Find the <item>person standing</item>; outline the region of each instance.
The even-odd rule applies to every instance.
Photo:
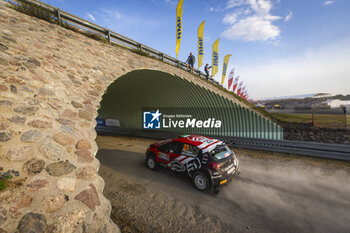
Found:
[[[190,54],[187,59],[186,64],[187,62],[187,69],[189,72],[191,68],[192,72],[194,71],[195,56],[190,52]]]
[[[207,63],[204,68],[205,74],[206,72],[207,80],[209,77],[209,69],[213,66],[209,66]]]
[[[345,128],[349,127],[350,125],[350,121],[349,123],[348,117],[350,119],[347,115],[347,107],[345,106],[343,106],[343,110],[345,121]]]

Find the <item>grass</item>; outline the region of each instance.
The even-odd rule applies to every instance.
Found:
[[[34,4],[30,3],[21,0],[18,0],[14,1],[7,1],[11,3],[15,2],[15,5],[11,5],[11,8],[26,14],[52,23],[56,23],[57,21],[50,11],[47,10]]]
[[[79,29],[73,25],[70,24],[65,22],[62,22],[61,25],[63,27],[66,29],[76,32],[79,32]]]
[[[346,123],[350,124],[350,117],[348,114],[347,119],[344,115],[326,114],[315,114],[315,119],[316,127],[329,128],[344,128],[346,124]],[[278,122],[285,123],[312,123],[312,114],[294,114],[274,113],[270,113],[274,119],[275,118]]]
[[[274,118],[281,122],[296,123],[312,123],[312,115],[310,114],[293,114],[275,113],[270,113]]]
[[[131,50],[131,51],[140,55],[143,56],[151,58],[153,58],[150,54],[146,52],[139,49],[134,48],[132,49]]]
[[[1,174],[0,179],[0,191],[2,191],[6,189],[7,187],[7,180],[11,179],[12,177],[11,175],[7,175],[3,176]]]
[[[92,39],[102,42],[106,44],[108,44],[108,41],[106,37],[100,34],[95,33],[87,31],[83,31],[79,30],[78,33],[80,33]]]

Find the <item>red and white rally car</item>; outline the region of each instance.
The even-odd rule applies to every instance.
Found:
[[[184,173],[191,177],[196,188],[201,191],[206,191],[211,187],[216,191],[221,185],[226,184],[231,180],[233,176],[238,174],[239,167],[239,163],[233,151],[231,151],[225,143],[219,140],[197,135],[184,135],[172,140],[168,140],[155,143],[149,146],[146,153],[146,164],[148,168],[154,170],[161,166],[167,167],[174,171]]]

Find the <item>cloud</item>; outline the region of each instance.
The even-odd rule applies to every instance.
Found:
[[[230,28],[228,30],[224,31],[222,35],[227,38],[232,40],[237,39],[241,39],[245,41],[259,41],[257,40],[265,41],[271,39],[277,38],[279,36],[280,32],[279,28],[271,23],[271,21],[261,18],[257,16],[253,16],[241,20]]]
[[[288,15],[285,17],[284,21],[288,22],[293,16],[293,12],[291,10]]]
[[[218,12],[222,11],[221,7],[210,7],[209,10],[211,12]]]
[[[173,0],[165,0],[163,1],[167,4],[173,5],[177,5],[177,2]]]
[[[91,14],[90,13],[86,13],[87,17],[94,22],[96,21],[95,17]]]
[[[226,14],[223,20],[223,23],[230,24],[234,24],[237,20],[238,15],[235,13],[231,14]]]
[[[330,5],[334,3],[334,1],[325,1],[324,4],[326,6]]]
[[[243,5],[246,1],[244,0],[229,0],[227,3],[227,9],[233,8],[239,6]]]
[[[346,47],[350,40],[350,38],[343,41],[338,41],[333,44],[326,47],[316,49],[311,48],[304,52],[291,57],[281,58],[275,61],[268,61],[252,65],[242,65],[240,68],[241,77],[244,77],[245,83],[249,88],[254,99],[261,99],[276,96],[286,96],[290,95],[314,93],[319,92],[350,94],[349,90],[350,82],[350,71],[348,68],[348,62],[350,59],[350,48]]]
[[[282,18],[283,17],[272,15],[270,12],[273,6],[270,0],[228,0],[228,1],[225,9],[234,10],[226,14],[222,22],[231,26],[223,32],[222,36],[232,40],[255,41],[264,41],[277,39],[280,34],[280,30],[279,27],[273,24],[273,22]]]
[[[122,18],[121,17],[121,16],[118,12],[114,12],[114,17],[118,19]]]
[[[121,15],[118,11],[109,9],[102,9],[101,11],[106,14],[107,14],[108,17],[116,19],[120,19],[121,17]]]

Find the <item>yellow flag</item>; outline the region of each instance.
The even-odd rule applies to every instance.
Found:
[[[214,43],[212,49],[212,76],[214,77],[218,71],[219,59],[219,53],[218,49],[219,45],[219,39],[217,39]]]
[[[202,60],[203,62],[204,50],[204,39],[203,41],[204,27],[205,21],[203,21],[198,28],[198,70],[203,63]]]
[[[177,7],[176,15],[177,13],[176,20],[176,58],[178,58],[178,54],[180,46],[182,34],[182,17],[183,9],[182,11],[183,0],[179,0]]]
[[[224,58],[223,70],[222,71],[222,80],[221,85],[225,84],[224,83],[227,71],[229,60],[231,56],[232,55],[226,55]]]

